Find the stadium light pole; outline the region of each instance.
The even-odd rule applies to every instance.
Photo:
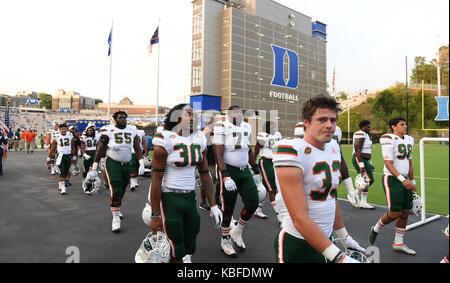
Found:
[[[409,114],[408,111],[408,74],[407,59],[407,55],[405,59],[406,71],[406,82],[405,86],[406,94],[406,122],[408,126],[407,129],[407,135],[409,132],[408,115]]]
[[[437,49],[438,47],[437,54],[437,78],[438,88],[437,93],[439,98],[441,95],[441,86],[440,69],[440,57],[439,40],[439,35],[437,35]]]

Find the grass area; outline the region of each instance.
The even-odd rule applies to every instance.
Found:
[[[445,215],[449,215],[449,146],[443,146],[436,144],[425,144],[425,169],[426,201],[426,212],[431,213]],[[383,168],[384,162],[382,157],[380,144],[374,144],[372,151],[372,162],[375,169],[374,173],[375,183],[369,188],[368,202],[380,205],[387,205],[385,194],[382,185]],[[414,173],[417,184],[418,192],[420,196],[420,173],[419,144],[416,144],[413,151],[413,161]],[[350,176],[354,179],[357,174],[351,162],[352,152],[352,145],[342,145],[342,150],[349,169]],[[338,191],[338,198],[346,198],[346,188],[341,184]]]

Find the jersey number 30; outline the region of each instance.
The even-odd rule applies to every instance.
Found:
[[[174,149],[175,151],[180,150],[180,156],[183,160],[184,161],[175,162],[176,167],[184,167],[189,165],[190,164],[194,166],[195,166],[199,165],[201,160],[202,160],[201,148],[199,144],[191,144],[189,148],[186,144],[179,143],[181,144],[175,144]]]

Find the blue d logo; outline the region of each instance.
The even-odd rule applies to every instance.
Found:
[[[283,87],[297,88],[298,84],[298,78],[299,72],[298,68],[299,66],[298,55],[296,52],[271,44],[274,54],[274,75],[271,84]],[[284,65],[285,63],[284,61],[286,53],[289,59],[289,68],[287,73],[285,74]],[[285,75],[289,79],[285,79]]]

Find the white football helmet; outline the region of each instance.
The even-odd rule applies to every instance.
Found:
[[[89,127],[94,127],[94,131],[96,127],[96,126],[94,122],[89,122],[86,127],[87,130]]]
[[[150,226],[151,216],[151,206],[147,201],[145,205],[145,206],[142,212],[142,218],[144,223],[148,226]]]
[[[412,210],[414,214],[418,216],[421,212],[422,211],[423,203],[420,197],[415,193],[413,193],[413,205]]]
[[[347,249],[346,251],[345,249],[345,254],[350,257],[360,262],[361,263],[370,263],[370,262],[366,255],[363,253],[359,251],[355,250]]]
[[[267,193],[267,189],[265,187],[262,183],[263,182],[258,182],[257,184],[258,196],[259,200],[258,202],[260,203],[264,201],[266,197]]]
[[[170,259],[170,245],[168,241],[165,233],[158,231],[157,234],[153,234],[153,232],[151,232],[145,237],[135,255],[135,263],[168,263]]]
[[[365,175],[367,174],[363,174],[359,173],[355,178],[355,187],[360,191],[366,189],[369,184],[370,183],[366,180],[368,179]]]
[[[144,164],[145,168],[151,168],[151,159],[148,157],[146,156],[142,159],[144,159]]]
[[[101,183],[102,183],[100,178],[98,177],[97,177],[93,179],[87,178],[83,181],[82,186],[83,192],[84,192],[89,195],[92,195],[98,193]]]
[[[77,176],[81,171],[81,170],[77,164],[71,164],[70,168],[70,172],[72,176]]]
[[[447,226],[447,227],[443,232],[447,239],[449,239],[449,226]]]

